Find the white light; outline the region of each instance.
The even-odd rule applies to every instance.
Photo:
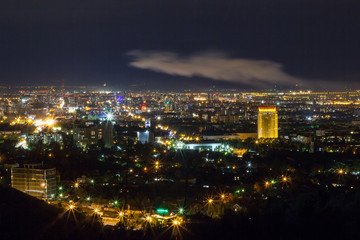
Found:
[[[114,117],[112,113],[107,113],[106,115],[106,119],[109,121],[113,120],[113,116]]]

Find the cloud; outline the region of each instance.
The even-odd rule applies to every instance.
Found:
[[[188,77],[201,77],[216,80],[233,82],[253,86],[279,85],[290,86],[300,83],[301,79],[292,76],[283,71],[283,66],[279,63],[267,60],[252,60],[240,58],[232,58],[225,54],[220,52],[201,52],[186,56],[182,56],[174,52],[160,51],[147,51],[135,50],[128,53],[132,60],[129,65],[136,68],[149,70],[172,75]]]

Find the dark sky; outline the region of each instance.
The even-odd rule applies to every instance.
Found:
[[[60,1],[2,0],[0,4],[0,84],[59,84],[63,78],[67,85],[99,85],[105,82],[111,86],[126,87],[138,85],[151,88],[204,88],[214,85],[221,87],[234,87],[269,88],[275,85],[289,87],[299,83],[305,87],[360,88],[360,0],[354,0],[97,0],[64,0]]]

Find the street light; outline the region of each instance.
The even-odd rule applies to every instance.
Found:
[[[71,211],[72,211],[76,208],[75,204],[71,203],[68,205],[68,210]]]
[[[96,215],[100,214],[100,212],[98,208],[95,208],[94,210],[94,214],[96,214]]]
[[[285,183],[289,181],[288,177],[284,176],[283,178],[282,176],[282,181]]]
[[[180,218],[176,218],[172,221],[172,225],[174,226],[178,226],[181,225],[182,219]]]
[[[152,217],[150,216],[148,216],[144,219],[149,223],[153,222],[152,221]]]
[[[184,214],[185,211],[184,208],[180,207],[178,210],[179,214],[182,214],[180,215]]]

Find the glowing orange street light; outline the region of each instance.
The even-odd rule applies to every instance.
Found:
[[[69,210],[67,211],[71,211],[75,210],[76,206],[74,205],[76,204],[70,203],[67,208]]]
[[[99,214],[100,213],[99,209],[95,208],[94,210],[94,214]]]
[[[147,216],[146,219],[147,222],[151,223],[152,219],[152,217],[151,216]]]
[[[181,218],[177,218],[173,220],[172,223],[173,226],[177,226],[181,225],[182,219]]]
[[[281,179],[283,183],[288,183],[290,180],[290,178],[286,176],[283,176],[282,179]]]

